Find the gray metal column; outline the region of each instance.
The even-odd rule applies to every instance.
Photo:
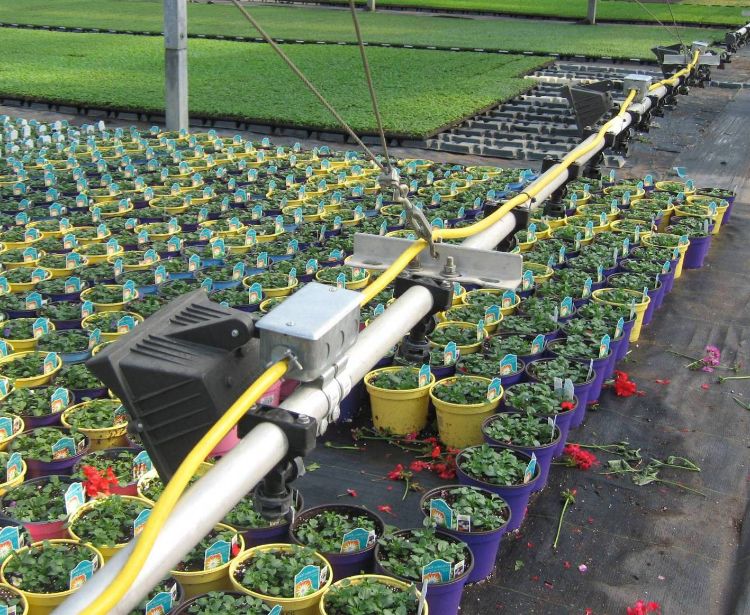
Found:
[[[597,4],[597,0],[588,0],[588,8],[586,21],[588,24],[595,25],[596,23]]]
[[[186,0],[164,0],[165,77],[166,130],[173,130],[188,129],[188,81],[187,58],[187,5]]]
[[[372,12],[376,11],[376,0],[367,0],[367,10]]]

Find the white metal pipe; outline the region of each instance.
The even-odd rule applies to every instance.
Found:
[[[236,447],[218,461],[213,469],[186,491],[170,515],[134,582],[109,615],[128,615],[140,602],[179,562],[199,541],[203,539],[250,490],[277,464],[284,458],[288,449],[288,442],[282,430],[270,422],[259,425],[238,443]],[[77,615],[93,602],[100,593],[105,592],[129,557],[134,545],[134,541],[119,552],[83,586],[54,611],[54,615]]]
[[[496,246],[514,230],[516,222],[516,217],[511,211],[497,222],[488,228],[474,235],[469,237],[462,242],[462,245],[467,247],[485,249],[492,249]]]

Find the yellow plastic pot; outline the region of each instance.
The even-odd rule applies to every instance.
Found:
[[[282,297],[290,295],[299,283],[297,279],[295,279],[294,284],[276,288],[269,288],[263,287],[262,290],[264,298]],[[249,289],[253,282],[249,281],[251,276],[249,276],[243,279],[243,286],[248,289]]]
[[[644,297],[643,293],[631,290],[619,289],[623,290],[637,300],[634,307],[635,313],[635,321],[629,337],[629,342],[634,342],[639,339],[643,322],[644,315],[650,302],[650,297]],[[619,307],[630,307],[629,304],[617,303],[601,299],[601,295],[608,289],[599,289],[592,292],[592,300],[596,303],[611,305],[615,305]]]
[[[73,269],[63,268],[46,268],[50,273],[52,279],[66,278],[76,274]],[[87,265],[89,264],[87,259],[82,257],[82,265]]]
[[[253,558],[256,554],[269,551],[276,552],[290,551],[295,548],[289,544],[268,544],[255,547],[241,554],[231,562],[229,569],[229,577],[235,590],[262,600],[272,607],[280,605],[284,613],[299,615],[319,615],[319,605],[322,597],[332,583],[333,572],[330,563],[320,554],[315,552],[315,557],[320,560],[321,569],[324,565],[327,569],[326,580],[322,587],[307,596],[296,598],[283,598],[268,596],[245,587],[236,579],[238,567],[245,562]]]
[[[513,314],[520,303],[520,298],[516,293],[513,304],[508,307],[502,307],[502,296],[505,291],[498,289],[478,289],[467,292],[464,296],[463,299],[464,304],[472,305],[472,298],[484,294],[488,294],[497,295],[498,301],[497,305],[500,307],[501,315],[506,316]]]
[[[546,224],[548,228],[541,230],[536,231],[537,240],[542,240],[547,239],[551,237],[551,227],[549,221],[545,220],[535,219],[531,218],[529,222],[530,224],[533,223],[538,225],[542,223]]]
[[[567,219],[567,224],[572,226],[575,228],[580,228],[583,237],[585,230],[586,222],[584,216],[576,215],[574,216],[569,216]],[[606,224],[593,224],[593,235],[609,230],[610,226],[609,220]],[[553,234],[554,237],[554,231]]]
[[[551,235],[551,231],[559,227],[567,225],[567,218],[563,217],[564,218],[552,218],[545,220],[545,221],[550,228],[550,237]]]
[[[9,283],[9,288],[12,293],[25,293],[33,291],[38,282],[29,282],[27,283]],[[43,281],[51,279],[51,274],[47,269],[41,268],[45,275]]]
[[[91,301],[96,312],[123,311],[128,302],[124,301],[113,303],[99,303]],[[95,288],[116,289],[122,289],[122,285],[98,285],[95,287],[89,288],[82,291],[80,297],[81,303],[90,300],[89,297]]]
[[[655,189],[658,191],[664,191],[669,192],[669,190],[666,190],[665,187],[668,183],[674,183],[672,182],[663,181],[659,181],[655,183]],[[689,191],[683,181],[683,188],[682,192],[687,196],[694,194],[696,192],[695,188]],[[606,188],[605,191],[606,193]]]
[[[367,574],[349,577],[338,581],[334,583],[324,591],[319,604],[319,615],[330,615],[326,608],[326,599],[330,591],[338,587],[346,586],[350,584],[355,585],[368,580],[374,581],[392,588],[404,591],[411,591],[412,585],[388,576],[372,574]],[[425,602],[423,610],[423,615],[428,615],[429,611],[428,604]],[[418,596],[421,596],[421,592],[418,592]]]
[[[485,383],[488,387],[492,380],[480,376],[461,375],[441,380],[430,387],[430,398],[436,409],[437,418],[440,440],[450,447],[462,449],[471,446],[480,445],[484,441],[481,429],[483,422],[494,413],[502,398],[503,392],[502,387],[500,394],[495,400],[477,404],[456,404],[444,401],[438,398],[434,392],[437,387],[450,386],[460,380],[471,380]]]
[[[106,262],[110,256],[118,256],[124,253],[124,249],[121,245],[118,250],[112,255],[104,254],[86,254],[85,250],[82,250],[78,248],[74,249],[73,252],[80,255],[84,259],[88,265],[93,265],[100,264]]]
[[[306,222],[317,222],[321,220],[321,213],[315,213],[313,214],[303,214],[303,220]],[[284,215],[293,216],[297,206],[287,206],[282,208],[282,212]]]
[[[6,451],[10,443],[19,435],[25,430],[25,423],[21,417],[13,417],[10,415],[6,414],[6,416],[10,416],[13,420],[14,424],[14,431],[11,435],[4,439],[0,440],[0,451]]]
[[[189,209],[190,204],[184,203],[181,205],[176,205],[164,206],[160,205],[159,200],[161,200],[157,197],[152,199],[149,205],[162,210],[167,213],[173,215],[179,214],[183,213]],[[192,187],[189,189],[193,189]],[[170,192],[171,195],[171,189]]]
[[[645,189],[636,189],[631,190],[630,200],[631,204],[632,202],[640,199],[645,198]],[[611,195],[617,189],[623,186],[612,186],[604,188],[604,193],[607,195]],[[657,190],[658,188],[658,184],[662,182],[657,182]]]
[[[118,332],[105,332],[101,331],[100,340],[103,342],[111,342],[115,341],[122,336],[127,334],[127,332],[120,333]],[[92,331],[97,328],[93,319],[96,314],[89,315],[81,321],[81,328],[87,331]],[[143,322],[143,317],[137,313],[128,312],[127,314],[133,317],[137,324]]]
[[[147,263],[144,261],[134,264],[127,263],[123,263],[123,269],[125,272],[142,271],[148,270],[160,261],[161,257],[157,253],[155,259]],[[110,256],[106,259],[108,263],[114,265],[119,256],[120,255],[116,255]]]
[[[445,311],[438,313],[436,316],[438,323],[445,322],[449,322],[453,324],[457,322],[462,322],[459,317],[458,318],[453,310],[458,307],[464,307],[465,304],[459,304],[452,307]],[[485,320],[485,329],[488,334],[491,334],[495,332],[499,324],[503,319],[502,312],[499,319],[490,323]]]
[[[531,250],[536,243],[538,238],[533,239],[535,240],[522,242],[517,242],[517,245],[521,253],[527,252]]]
[[[346,289],[353,290],[357,290],[361,289],[365,287],[369,284],[371,276],[370,271],[366,271],[364,276],[361,280],[346,281],[345,285]],[[331,285],[335,285],[337,283],[324,280],[320,277],[322,272],[326,270],[322,269],[316,272],[315,276],[315,280],[323,284]]]
[[[19,378],[13,381],[14,388],[31,388],[41,386],[50,382],[55,375],[59,372],[62,367],[63,363],[59,355],[56,355],[57,363],[53,370],[48,373],[37,376],[25,378]],[[5,364],[29,354],[33,354],[35,351],[25,351],[9,355],[0,359],[0,369]]]
[[[214,237],[228,237],[244,235],[249,227],[241,224],[236,230],[217,230],[213,228],[217,224],[218,220],[209,220],[200,223],[198,228],[202,229],[206,228],[212,231]]]
[[[47,615],[66,600],[71,595],[78,589],[68,590],[61,592],[43,594],[25,591],[19,588],[15,588],[20,592],[27,602],[28,606],[28,613],[31,615]],[[50,539],[44,542],[52,545],[59,544],[71,544],[80,545],[80,541],[68,539]],[[102,555],[97,549],[89,544],[85,544],[84,546],[94,554],[98,563],[98,568],[101,568],[104,562]],[[13,559],[7,557],[0,568],[0,579],[4,583],[10,583],[4,574],[8,563]],[[44,543],[37,542],[28,547],[21,548],[17,553],[22,553],[28,551],[31,547],[40,546]]]
[[[126,434],[127,430],[127,423],[123,423],[115,426],[104,428],[88,428],[76,427],[75,428],[90,439],[89,451],[105,450],[110,448],[127,446]],[[85,408],[90,402],[83,402],[78,404],[71,406],[64,411],[61,416],[61,421],[64,426],[70,428],[75,426],[70,421],[73,414],[78,411]]]
[[[19,475],[15,477],[12,481],[8,481],[0,484],[0,496],[4,495],[6,492],[14,487],[19,485],[24,482],[27,471],[27,463],[23,460],[21,461],[22,469]]]
[[[36,349],[38,341],[38,338],[12,339],[0,337],[8,345],[12,348],[12,352],[32,351]],[[56,330],[53,322],[48,320],[48,329],[50,332]],[[7,322],[13,322],[12,320]]]
[[[103,243],[109,239],[111,235],[111,233],[108,229],[107,232],[104,236],[100,237],[83,237],[77,238],[78,244],[85,247],[94,244]],[[95,230],[95,227],[86,226],[84,227],[74,227],[72,233],[73,231],[74,235],[76,230],[81,230],[85,229],[90,230]]]
[[[76,522],[87,513],[105,501],[107,497],[90,500],[84,504],[69,517],[67,525],[67,531],[71,538],[79,542],[83,542],[82,538],[76,534],[75,529]],[[111,546],[94,545],[102,555],[105,562],[112,558],[115,554],[127,545],[127,543],[122,543]],[[148,508],[152,507],[153,503],[141,497],[119,495],[119,497],[125,500],[131,500],[142,503]]]
[[[233,584],[230,580],[230,566],[242,556],[245,544],[241,533],[229,526],[221,523],[215,526],[216,529],[235,531],[240,549],[240,553],[226,563],[209,570],[186,572],[173,570],[169,573],[182,585],[186,598],[191,598],[200,594],[216,591],[231,591]]]
[[[152,224],[141,224],[134,227],[134,232],[137,234],[144,230],[148,233],[149,241],[168,241],[171,237],[179,234],[179,230],[174,232],[162,233],[151,232],[149,228]]]
[[[402,367],[386,367],[369,372],[364,379],[365,385],[370,396],[372,414],[374,426],[378,429],[387,431],[397,435],[404,435],[423,430],[427,423],[429,400],[429,392],[430,384],[435,381],[435,377],[431,374],[430,383],[418,388],[402,390],[393,390],[374,386],[371,382],[376,376],[382,373],[398,371]]]
[[[714,226],[712,233],[714,235],[719,234],[723,221],[724,215],[730,204],[726,200],[704,195],[692,195],[687,197],[687,202],[693,204],[702,204],[708,207],[712,202],[717,204],[716,214],[713,218]],[[676,207],[677,211],[679,211],[679,207]],[[720,203],[726,203],[723,205]]]
[[[523,267],[524,271],[529,270],[531,271],[536,285],[539,286],[550,280],[554,274],[554,270],[550,267],[548,265],[534,262],[527,262],[529,261],[523,263]]]
[[[641,242],[646,238],[652,234],[650,222],[643,220],[627,219],[629,220],[617,220],[611,223],[610,227],[610,231],[629,235],[632,242],[634,239],[634,231],[626,230],[620,228],[621,224],[626,221],[632,223],[640,223],[641,229],[639,236]]]
[[[673,234],[674,240],[674,245],[665,246],[669,248],[677,248],[679,253],[679,258],[675,270],[674,279],[681,278],[685,254],[690,244],[690,242],[683,244],[679,244],[679,236]],[[644,246],[661,247],[665,247],[653,244],[649,241],[649,237],[645,237],[643,241]]]
[[[578,225],[570,224],[571,228],[576,228],[579,230],[581,238],[580,237],[579,244],[581,246],[585,246],[591,244],[594,239],[593,233],[591,237],[585,238],[585,227]],[[552,230],[552,239],[558,239],[561,234],[562,236],[562,229],[567,227],[560,227]]]
[[[0,585],[0,590],[7,592],[13,592],[20,601],[20,602],[16,609],[16,615],[28,615],[29,611],[29,607],[28,602],[23,594],[17,589],[9,584],[4,583]]]
[[[31,267],[36,268],[41,259],[45,254],[45,251],[39,251],[36,259],[17,261],[9,261],[3,260],[2,255],[0,255],[0,262],[6,270],[10,270],[19,268],[24,267]],[[22,244],[21,247],[24,248],[27,244]],[[5,245],[10,246],[12,242]]]
[[[457,325],[461,328],[470,329],[476,331],[477,327],[476,323],[463,322],[459,321],[444,321],[438,323],[435,328],[436,331],[451,325]],[[477,340],[476,342],[468,345],[457,345],[457,349],[459,350],[461,356],[465,356],[477,352],[481,346],[483,340]],[[431,348],[442,348],[443,345],[431,341],[428,335],[428,340],[430,344]]]

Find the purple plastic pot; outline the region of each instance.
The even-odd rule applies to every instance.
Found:
[[[574,383],[574,395],[578,400],[578,404],[573,412],[573,415],[570,422],[570,428],[578,427],[583,421],[585,417],[586,408],[589,398],[590,391],[595,383],[595,375],[583,383]],[[533,363],[527,365],[526,371],[530,382],[541,382],[541,380],[535,378],[530,367]],[[543,361],[548,359],[540,359]]]
[[[518,370],[514,373],[500,377],[501,383],[504,389],[508,387],[523,381],[526,375],[525,372],[525,362],[521,359],[517,357]]]
[[[326,511],[330,511],[354,517],[364,516],[372,520],[375,526],[376,540],[372,545],[361,551],[351,553],[331,552],[323,552],[317,549],[329,562],[333,569],[333,582],[344,578],[372,572],[374,565],[374,556],[375,544],[385,531],[385,525],[379,516],[363,507],[339,504],[329,504],[312,508],[297,514],[293,523],[289,529],[289,536],[294,543],[305,544],[296,537],[295,533],[301,524],[317,516]]]
[[[464,587],[473,570],[474,564],[473,552],[468,548],[468,556],[463,573],[455,579],[445,583],[430,583],[426,599],[430,615],[457,615],[459,610],[462,595]],[[378,559],[378,555],[382,547],[378,544],[375,549],[376,572],[382,574],[396,578],[407,583],[413,583],[417,580],[402,577],[381,566]],[[454,536],[441,531],[437,535],[452,542],[462,542]],[[401,530],[393,534],[397,536],[407,534],[413,530]]]
[[[466,473],[461,468],[461,462],[466,451],[476,447],[470,447],[461,451],[456,458],[458,479],[461,484],[477,486],[481,487],[499,495],[507,502],[511,510],[511,518],[507,527],[508,532],[520,528],[525,516],[529,498],[539,483],[541,476],[539,463],[532,479],[527,483],[519,485],[505,486],[496,485],[474,478]],[[515,456],[528,464],[531,460],[531,456],[523,452],[499,445],[491,445],[491,448],[498,450],[503,449],[511,450]]]
[[[0,502],[4,511],[5,516],[18,524],[22,524],[26,529],[30,535],[33,542],[58,538],[67,538],[66,525],[68,519],[49,521],[20,521],[13,518],[13,506],[7,505],[15,500],[12,499],[13,492],[12,488],[0,498]],[[43,484],[48,482],[48,477],[38,477],[24,481],[23,485]],[[70,484],[74,480],[68,476],[59,476],[60,481],[64,484]]]
[[[277,525],[263,528],[244,528],[233,525],[231,526],[241,532],[244,540],[246,549],[261,545],[267,544],[284,543],[288,541],[290,521],[283,521]],[[304,505],[303,497],[299,491],[294,490],[295,502],[294,508],[296,512],[302,509]]]
[[[700,237],[690,237],[690,243],[684,256],[683,268],[688,269],[697,269],[703,267],[705,258],[710,248],[712,236],[710,235]]]
[[[554,431],[555,439],[546,445],[537,447],[531,447],[515,445],[495,440],[488,435],[485,430],[490,424],[498,419],[498,415],[489,416],[482,426],[482,432],[486,443],[526,453],[530,456],[533,452],[536,456],[541,475],[537,484],[532,490],[534,492],[542,490],[547,484],[548,476],[551,463],[554,456],[559,447],[561,441],[564,442],[561,429],[557,426]],[[547,421],[546,417],[539,420]]]
[[[73,466],[88,452],[89,446],[89,438],[84,436],[83,445],[78,454],[62,459],[50,461],[44,461],[36,459],[26,458],[25,460],[28,468],[27,475],[31,478],[36,478],[54,475],[68,475],[72,474]],[[63,432],[67,433],[71,430],[64,428],[58,428]],[[11,451],[13,448],[13,444],[11,444]]]
[[[40,416],[27,416],[21,415],[21,417],[27,430],[47,426],[57,426],[61,424],[60,420],[62,411],[58,412]]]
[[[490,576],[493,572],[501,540],[507,530],[508,523],[512,516],[508,506],[506,522],[498,529],[483,531],[462,531],[441,527],[441,531],[460,540],[469,546],[474,558],[474,567],[467,581],[469,583],[479,582]],[[452,488],[467,488],[463,485],[450,485],[430,490],[420,499],[420,509],[425,516],[429,517],[429,502],[434,499],[444,499]],[[487,496],[496,495],[491,492],[476,486],[469,487]]]
[[[5,310],[8,319],[27,318],[33,318],[38,316],[38,310]]]
[[[81,329],[81,322],[80,318],[75,320],[52,320],[53,324],[54,324],[56,329],[60,330]]]
[[[52,302],[80,302],[80,295],[81,291],[76,291],[78,292],[64,293],[46,294],[45,296]]]
[[[350,422],[356,417],[363,403],[365,391],[365,387],[363,381],[360,381],[352,387],[350,392],[340,403],[340,414],[337,422]]]
[[[69,389],[76,403],[81,403],[87,399],[96,399],[106,397],[107,393],[107,387],[100,387],[102,388],[86,389]]]
[[[604,381],[610,374],[610,370],[613,364],[612,362],[614,356],[611,348],[606,357],[593,359],[594,379],[592,384],[588,392],[587,405],[595,403],[599,398]],[[564,340],[559,340],[551,343],[548,347],[548,351],[553,358],[561,356],[555,349],[556,345],[564,343]],[[571,360],[587,365],[591,365],[592,359],[588,358],[577,358],[565,357]]]

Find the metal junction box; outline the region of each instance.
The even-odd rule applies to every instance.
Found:
[[[287,377],[305,382],[313,381],[322,376],[354,343],[358,337],[361,293],[313,282],[306,285],[302,289],[285,300],[257,322],[256,327],[260,332],[260,361],[265,364],[277,361],[292,352],[299,364],[291,366]]]
[[[623,82],[623,91],[627,97],[627,94],[632,90],[636,90],[635,102],[640,103],[648,96],[649,88],[652,84],[652,78],[649,76],[641,74],[630,74],[625,76]]]

